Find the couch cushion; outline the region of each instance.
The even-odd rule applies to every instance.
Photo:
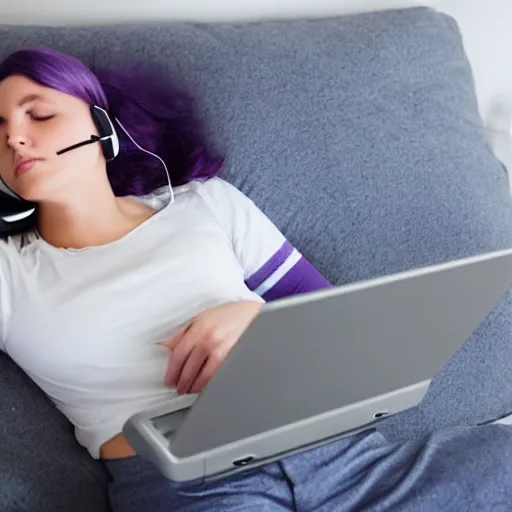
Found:
[[[24,372],[19,369],[6,355],[0,353],[0,388],[2,392],[0,403],[0,509],[4,512],[105,512],[109,510],[106,488],[106,474],[103,465],[93,460],[85,450],[76,443],[70,423],[57,411],[53,405]]]
[[[512,246],[512,208],[505,171],[489,150],[477,109],[471,73],[456,24],[449,18],[429,9],[419,8],[359,15],[327,20],[218,25],[188,24],[160,24],[83,28],[0,27],[0,57],[21,46],[44,45],[72,53],[90,64],[113,65],[139,58],[159,63],[197,98],[198,109],[207,121],[210,140],[228,155],[223,176],[247,193],[331,281],[339,284]],[[512,384],[511,299],[508,295],[460,352],[442,369],[422,406],[382,423],[384,434],[396,439],[411,437],[435,428],[485,421],[511,411]],[[10,370],[5,357],[0,364],[12,390],[0,403],[0,475],[21,475],[23,485],[34,501],[49,489],[34,487],[44,471],[51,472],[55,497],[69,487],[76,494],[77,504],[72,510],[85,510],[83,496],[94,496],[91,487],[100,473],[84,470],[79,482],[68,467],[90,467],[85,454],[74,447],[69,426],[38,399],[35,391]],[[5,422],[14,403],[20,414],[9,424]],[[16,451],[20,458],[8,465],[5,457]],[[9,487],[10,504],[19,487]],[[41,423],[52,427],[32,434]],[[26,433],[22,444],[14,432]],[[59,510],[48,502],[47,510]]]

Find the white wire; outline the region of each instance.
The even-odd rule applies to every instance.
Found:
[[[130,139],[137,148],[146,153],[151,155],[160,160],[165,170],[168,182],[169,189],[170,193],[170,198],[169,205],[174,202],[174,195],[170,178],[169,172],[165,163],[162,158],[155,154],[143,148],[135,141],[122,124],[117,117],[113,117],[117,122],[125,133]]]

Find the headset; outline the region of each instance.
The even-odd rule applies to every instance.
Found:
[[[23,199],[8,187],[0,177],[0,236],[5,236],[28,230],[35,225],[37,204]],[[55,152],[60,155],[83,146],[100,142],[103,154],[107,162],[111,161],[119,154],[120,148],[119,139],[111,119],[106,110],[96,105],[92,105],[90,112],[99,135],[91,135],[90,138]],[[175,200],[169,173],[165,162],[157,155],[139,146],[115,116],[115,120],[137,148],[159,159],[165,169],[170,193],[170,204]]]

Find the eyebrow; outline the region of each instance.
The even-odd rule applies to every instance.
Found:
[[[26,104],[33,101],[38,100],[48,101],[40,95],[32,93],[25,96],[19,101],[18,106],[20,107]],[[0,122],[4,121],[4,117],[0,117]]]
[[[23,97],[18,104],[18,106],[22,106],[27,103],[36,100],[43,100],[45,99],[41,96],[37,94],[30,94]]]

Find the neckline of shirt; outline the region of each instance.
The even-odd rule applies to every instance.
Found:
[[[36,228],[34,232],[36,240],[39,245],[64,255],[74,255],[100,251],[114,248],[124,243],[140,231],[144,229],[166,213],[169,210],[173,203],[169,201],[167,204],[153,214],[121,237],[111,242],[99,245],[88,246],[81,248],[73,248],[57,247],[47,242],[39,233]],[[141,200],[141,198],[136,198],[137,200]]]

